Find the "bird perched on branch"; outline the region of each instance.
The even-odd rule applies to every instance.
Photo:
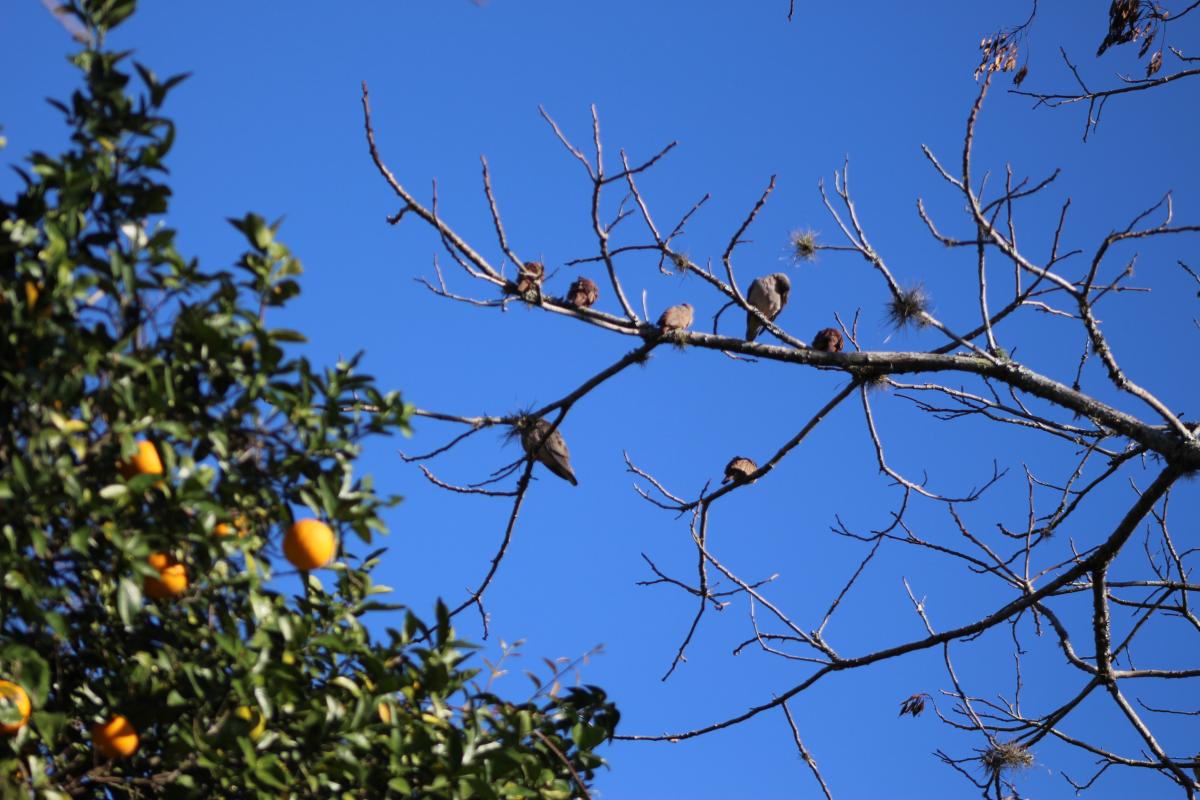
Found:
[[[599,292],[598,287],[593,281],[585,277],[578,277],[571,285],[565,298],[567,303],[578,308],[589,308],[597,301]]]
[[[722,483],[737,482],[745,481],[749,476],[755,472],[758,468],[754,461],[748,458],[740,456],[735,456],[726,466]]]
[[[569,452],[562,434],[556,429],[552,430],[552,424],[542,418],[528,419],[521,429],[521,443],[526,453],[531,455],[556,475],[574,485],[579,485],[571,466]]]
[[[515,289],[516,293],[523,296],[535,289],[540,295],[541,286],[545,272],[544,263],[536,261],[530,261],[521,266],[518,271],[518,278]]]
[[[790,290],[790,280],[785,273],[775,273],[754,279],[747,295],[747,302],[769,320],[773,321],[787,304]],[[746,340],[753,341],[764,326],[753,313],[747,311]]]
[[[666,333],[685,330],[691,326],[694,317],[693,308],[690,304],[686,303],[669,307],[663,312],[658,321],[658,326]]]
[[[840,352],[843,348],[843,337],[840,331],[834,328],[826,328],[817,332],[813,339],[811,349],[818,351],[833,353]]]

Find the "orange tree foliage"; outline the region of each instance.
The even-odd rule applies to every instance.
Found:
[[[90,33],[90,43],[72,57],[83,84],[60,108],[72,141],[62,155],[31,154],[17,196],[0,200],[0,676],[23,687],[33,703],[30,721],[0,738],[0,796],[321,797],[571,797],[603,762],[592,750],[611,735],[618,716],[599,688],[587,687],[509,702],[478,687],[441,605],[431,626],[386,597],[389,590],[371,581],[381,550],[358,557],[352,548],[384,530],[378,513],[397,499],[381,496],[352,469],[363,438],[406,430],[410,407],[355,371],[355,359],[321,371],[290,352],[302,334],[266,326],[264,319],[298,293],[301,266],[263,219],[251,213],[233,221],[249,245],[230,270],[207,271],[175,249],[175,231],[162,222],[172,193],[162,179],[175,128],[161,107],[182,76],[165,79],[104,45],[106,33],[135,11],[134,0],[87,0],[66,6]],[[300,515],[329,523],[340,541],[331,568],[303,578],[304,595],[288,598],[273,580],[284,530]],[[363,623],[369,613],[394,626],[374,637]],[[147,442],[157,450],[162,470],[130,468],[150,461]],[[22,716],[7,698],[0,701],[3,720]],[[368,416],[345,410],[357,400],[377,409]],[[123,729],[119,748],[105,731]]]

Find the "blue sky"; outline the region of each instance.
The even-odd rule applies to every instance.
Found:
[[[883,321],[885,286],[860,258],[831,252],[798,267],[787,260],[788,232],[812,227],[826,243],[841,243],[815,189],[850,157],[852,187],[867,234],[903,283],[924,282],[940,318],[959,330],[975,325],[974,254],[944,249],[926,234],[914,206],[921,196],[944,231],[969,236],[960,202],[920,155],[921,143],[957,166],[981,37],[1026,18],[1026,2],[826,5],[801,1],[790,25],[784,0],[751,3],[618,0],[598,4],[527,0],[402,0],[345,4],[147,4],[114,39],[161,75],[192,71],[167,108],[179,127],[170,165],[180,249],[215,270],[236,260],[240,237],[224,220],[248,211],[286,219],[280,236],[305,263],[304,294],[273,322],[308,334],[307,354],[321,364],[365,348],[365,369],[421,407],[459,414],[501,414],[557,399],[632,347],[629,340],[515,306],[506,313],[438,300],[412,279],[431,275],[438,242],[418,222],[384,223],[399,206],[367,158],[358,83],[370,83],[378,143],[393,172],[422,199],[437,179],[441,215],[496,263],[500,261],[478,174],[485,153],[508,233],[519,253],[545,259],[557,293],[578,273],[563,262],[595,253],[585,176],[536,112],[541,104],[580,147],[589,143],[589,104],[597,104],[610,168],[623,147],[635,162],[677,139],[680,146],[639,183],[660,225],[670,225],[707,191],[713,198],[691,224],[683,246],[696,261],[716,258],[773,173],[779,186],[736,256],[740,279],[786,269],[795,289],[780,322],[801,339],[862,308],[861,339],[868,349],[922,349],[942,344],[933,332],[892,334]],[[662,586],[644,587],[643,551],[671,575],[689,580],[695,563],[685,524],[639,500],[623,467],[622,450],[680,494],[693,495],[736,453],[765,458],[845,383],[843,376],[673,349],[607,383],[578,406],[563,426],[581,484],[576,489],[539,471],[509,553],[487,598],[492,640],[527,641],[499,690],[522,696],[541,657],[576,656],[604,643],[581,677],[607,688],[623,709],[622,733],[678,732],[729,717],[799,683],[808,669],[749,649],[729,655],[751,633],[744,601],[707,617],[675,675],[660,681],[693,615],[692,599]],[[1041,177],[1061,165],[1060,181],[1018,213],[1022,245],[1045,255],[1061,201],[1072,198],[1064,245],[1092,251],[1104,235],[1173,190],[1178,223],[1200,221],[1200,158],[1184,133],[1197,125],[1195,81],[1112,101],[1090,142],[1082,144],[1083,109],[1039,110],[1004,92],[1003,79],[983,110],[976,148],[977,173]],[[748,581],[779,573],[768,597],[811,629],[864,554],[863,545],[829,533],[838,516],[857,532],[884,525],[899,496],[879,475],[859,404],[846,402],[770,477],[715,510],[712,550]],[[838,799],[964,797],[974,790],[930,753],[968,754],[982,742],[924,718],[896,719],[904,696],[949,687],[939,650],[822,681],[791,704],[801,733]],[[407,496],[388,516],[392,532],[379,578],[420,612],[440,596],[456,604],[482,577],[503,533],[504,503],[438,492],[394,451],[430,451],[457,431],[421,420],[411,441],[376,442],[362,463],[383,490]],[[1022,464],[1052,483],[1071,471],[1073,449],[1011,428],[932,420],[885,393],[873,405],[891,465],[947,494],[962,494],[990,477],[993,457],[1009,475],[980,503],[960,510],[971,529],[996,544],[996,522],[1023,527],[1027,499]],[[679,744],[617,744],[597,794],[607,798],[817,797],[781,714],[771,711],[737,728]],[[1198,382],[1192,356],[1200,303],[1178,257],[1200,268],[1196,237],[1116,248],[1107,275],[1138,253],[1134,284],[1155,290],[1106,299],[1102,319],[1134,379],[1192,418]],[[900,580],[906,578],[939,629],[966,622],[1008,599],[999,586],[928,554],[886,544],[826,631],[841,654],[863,653],[923,635]],[[2,166],[66,142],[57,114],[42,98],[66,96],[74,85],[67,35],[36,1],[9,2],[0,30]],[[1028,88],[1058,90],[1072,85],[1056,49],[1062,44],[1096,87],[1138,68],[1122,48],[1092,59],[1105,28],[1103,9],[1044,4],[1031,35]],[[1001,342],[1032,368],[1070,383],[1083,341],[1077,324],[1026,310],[999,331]],[[1053,707],[1083,682],[1026,620],[1017,628],[1026,654],[1022,700],[1030,714]],[[989,697],[1013,691],[1011,631],[1003,626],[951,651],[968,692]],[[698,280],[659,275],[652,260],[621,262],[630,295],[646,291],[651,312],[688,300],[706,323],[720,303]],[[1133,496],[1123,477],[1080,513],[1046,558],[1099,541]],[[446,481],[477,481],[518,454],[488,432],[433,466]],[[1086,780],[1092,760],[1046,743],[1020,784],[1031,797],[1068,796],[1059,769]],[[1140,747],[1104,703],[1087,704],[1064,726],[1136,757]],[[1165,790],[1160,778],[1111,769],[1088,796],[1129,797]],[[920,534],[948,544],[962,542],[943,506],[917,502],[908,519]],[[1177,621],[1149,628],[1137,654],[1148,663],[1179,656]],[[1195,547],[1196,482],[1172,495],[1177,543]],[[1197,747],[1193,721],[1155,718],[1167,749],[1179,755]],[[1146,704],[1200,707],[1194,687],[1137,686]],[[1094,362],[1083,387],[1146,419],[1148,412],[1111,392]],[[993,304],[1008,298],[1011,274],[996,261]],[[634,218],[619,228],[621,242],[645,240]],[[1152,466],[1125,473],[1141,487],[1153,480]],[[444,263],[453,290],[474,288]],[[1138,570],[1142,553],[1130,553],[1117,567]],[[463,634],[479,638],[478,620],[464,617]],[[5,169],[0,190],[11,192],[16,179]],[[616,309],[603,283],[600,308]]]

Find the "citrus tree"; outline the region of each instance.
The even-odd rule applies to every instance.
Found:
[[[599,688],[560,689],[554,675],[531,697],[507,701],[479,685],[442,605],[427,625],[370,578],[383,550],[360,554],[384,528],[379,511],[395,503],[352,469],[364,438],[406,431],[411,408],[355,370],[358,357],[322,371],[294,352],[303,335],[267,325],[268,316],[300,291],[301,264],[277,238],[278,227],[251,213],[232,221],[248,245],[230,269],[207,271],[175,249],[176,232],[162,221],[172,193],[162,177],[175,130],[162,105],[183,76],[162,79],[124,53],[105,49],[105,35],[135,11],[135,0],[80,0],[59,9],[78,22],[85,44],[71,59],[83,78],[79,90],[57,106],[70,129],[70,147],[62,155],[31,154],[16,197],[0,199],[0,569],[0,796],[325,797],[582,797],[601,762],[593,749],[612,734],[618,715]],[[282,585],[304,587],[299,597],[281,591]]]

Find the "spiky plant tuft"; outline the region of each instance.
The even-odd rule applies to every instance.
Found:
[[[993,774],[998,774],[1005,771],[1020,770],[1031,767],[1035,761],[1031,752],[1024,744],[1013,741],[998,743],[984,751],[981,756],[982,764]]]
[[[931,308],[929,295],[921,284],[916,284],[906,289],[902,289],[889,300],[886,314],[888,322],[897,330],[909,326],[922,327],[928,324],[925,316]]]
[[[811,229],[794,230],[790,235],[789,240],[793,262],[797,264],[806,261],[810,262],[815,260],[818,248],[817,243],[818,232]]]
[[[533,426],[535,419],[531,413],[533,410],[533,405],[521,407],[513,414],[509,418],[511,422],[505,429],[503,433],[503,441],[506,443],[520,438],[526,430]]]
[[[851,367],[847,371],[862,382],[868,392],[876,392],[887,391],[890,387],[890,379],[888,373],[876,367]]]
[[[689,271],[689,266],[691,259],[687,253],[671,253],[668,259],[666,259],[667,266],[667,270],[676,274],[687,275]]]

